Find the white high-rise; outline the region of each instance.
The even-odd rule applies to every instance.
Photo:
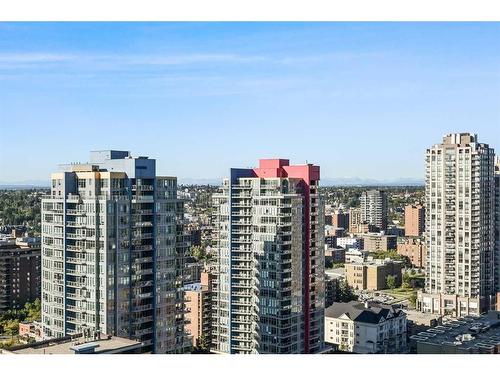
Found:
[[[486,144],[478,142],[477,135],[465,133],[447,134],[441,143],[427,150],[426,159],[426,228],[427,262],[425,292],[420,292],[418,298],[418,306],[422,311],[454,316],[477,315],[493,306],[496,289],[495,281],[494,216],[495,199],[494,194],[494,150]]]
[[[124,337],[142,342],[144,351],[167,353],[183,351],[187,341],[184,335],[182,272],[185,247],[182,222],[183,208],[176,196],[177,182],[175,177],[157,177],[155,171],[155,160],[144,157],[132,157],[126,151],[92,151],[90,163],[62,166],[62,171],[52,174],[51,195],[42,200],[42,323],[45,337],[55,338],[83,331],[95,335],[101,333]]]

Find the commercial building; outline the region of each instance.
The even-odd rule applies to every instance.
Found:
[[[425,292],[419,292],[417,306],[421,311],[455,316],[478,315],[494,306],[497,287],[495,283],[494,228],[494,150],[486,144],[478,142],[477,134],[458,133],[445,136],[442,143],[438,144],[427,150],[426,161],[426,243],[428,253],[427,260]]]
[[[455,319],[444,319],[441,325],[431,328],[410,337],[410,340],[414,351],[418,354],[500,354],[500,312],[491,310],[489,313],[481,316],[466,316]]]
[[[425,228],[425,208],[421,205],[409,205],[405,207],[405,236],[413,236],[418,237],[423,235]]]
[[[51,194],[42,200],[42,321],[45,338],[57,338],[88,331],[93,335],[106,334],[130,339],[142,343],[141,351],[158,353],[176,353],[184,351],[189,342],[184,332],[184,314],[183,271],[187,240],[183,225],[183,202],[177,199],[177,182],[175,177],[157,177],[155,160],[144,157],[132,157],[128,151],[96,151],[91,153],[89,164],[61,165],[61,171],[52,174]]]
[[[363,238],[357,237],[355,237],[351,235],[352,236],[346,237],[338,237],[336,240],[336,245],[343,248],[347,250],[352,249],[363,249],[364,243]]]
[[[212,295],[212,275],[204,271],[201,275],[201,282],[192,284],[185,285],[186,315],[186,332],[192,339],[193,348],[202,345],[202,338],[207,343],[211,343],[211,332],[212,328],[211,323],[211,307],[212,303],[211,299]]]
[[[417,268],[426,268],[426,264],[427,252],[425,242],[422,238],[416,237],[404,237],[398,239],[397,249],[397,253],[401,255],[409,258],[413,266]]]
[[[387,235],[382,232],[380,233],[361,233],[357,235],[363,239],[363,249],[372,252],[384,252],[390,250],[395,250],[397,247],[397,236],[391,235]]]
[[[387,276],[394,276],[395,278],[396,285],[401,285],[402,279],[402,270],[403,266],[402,262],[389,260],[374,260],[361,263],[345,263],[346,275],[346,279],[349,285],[358,290],[380,290],[387,289]]]
[[[341,351],[365,354],[381,353],[385,354],[404,353],[408,351],[407,338],[407,327],[406,312],[388,305],[366,304],[355,301],[345,303],[335,303],[325,310],[325,341]]]
[[[0,349],[0,354],[54,354],[58,355],[63,354],[136,354],[142,352],[142,344],[136,341],[108,335],[100,335],[94,336],[87,333],[79,333],[58,338],[41,341],[17,346],[6,349]]]
[[[216,265],[213,283],[213,310],[212,350],[219,353],[317,353],[323,351],[324,300],[324,207],[318,192],[320,173],[319,166],[310,165],[290,165],[288,160],[280,159],[260,160],[260,167],[253,169],[231,169],[230,178],[225,179],[219,193],[214,195],[214,239],[213,244],[216,254]]]
[[[8,310],[19,309],[23,308],[27,302],[33,302],[41,297],[41,259],[40,238],[26,237],[16,238],[11,236],[0,238],[0,314]]]
[[[369,190],[363,192],[360,198],[361,210],[361,223],[366,223],[375,226],[379,230],[386,230],[388,222],[388,205],[386,192],[379,190]]]

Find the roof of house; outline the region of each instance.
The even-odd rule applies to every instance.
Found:
[[[383,319],[387,319],[390,314],[395,317],[399,316],[403,312],[391,306],[387,305],[372,304],[367,308],[364,304],[357,301],[353,301],[346,303],[335,303],[325,310],[325,317],[338,318],[345,314],[353,321],[374,324],[378,324]]]

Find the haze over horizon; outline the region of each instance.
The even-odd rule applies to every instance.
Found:
[[[190,179],[205,180],[225,177],[230,167],[256,166],[260,158],[289,158],[293,164],[313,163],[321,166],[322,180],[352,178],[372,181],[423,180],[425,149],[441,141],[444,134],[458,132],[478,133],[479,141],[500,150],[500,46],[500,23],[234,23],[0,23],[0,128],[3,142],[0,148],[0,184],[24,181],[47,181],[60,163],[87,162],[89,151],[97,149],[120,149],[157,159],[158,174],[177,176],[180,181]]]

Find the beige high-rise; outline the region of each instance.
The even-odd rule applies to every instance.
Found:
[[[488,309],[494,303],[496,288],[495,283],[494,230],[494,150],[484,143],[479,143],[476,135],[464,133],[446,135],[441,143],[427,150],[426,161],[426,233],[427,256],[425,293],[419,293],[418,306],[422,311],[456,316],[477,315]]]

